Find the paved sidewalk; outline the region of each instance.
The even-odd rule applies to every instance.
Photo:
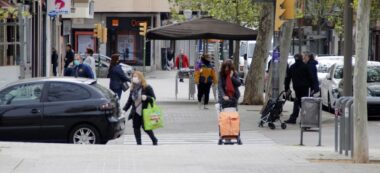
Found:
[[[58,173],[62,172],[81,173],[111,173],[128,172],[132,173],[147,172],[165,173],[176,172],[184,172],[211,173],[215,172],[270,173],[335,173],[339,172],[352,173],[378,173],[380,169],[380,164],[355,164],[327,162],[311,162],[310,159],[338,159],[343,157],[332,152],[331,148],[311,147],[282,146],[274,143],[258,144],[246,144],[239,146],[219,146],[215,144],[169,145],[150,146],[150,145],[139,146],[129,145],[106,145],[86,146],[62,144],[37,144],[15,143],[0,143],[1,148],[0,157],[0,171],[6,173],[11,172],[22,173],[26,172],[31,173],[49,173],[53,172]],[[258,132],[256,138],[264,138]],[[373,152],[378,155],[380,151]]]
[[[75,172],[105,173],[122,172],[135,173],[144,172],[169,173],[173,172],[219,173],[223,172],[272,173],[335,173],[339,172],[356,173],[380,173],[380,164],[355,164],[349,163],[349,157],[335,153],[333,147],[333,120],[331,114],[323,113],[323,120],[322,147],[316,147],[316,133],[305,133],[305,146],[299,146],[299,126],[290,124],[286,130],[263,128],[258,128],[257,123],[261,106],[240,106],[239,111],[241,118],[241,133],[243,144],[239,146],[217,145],[218,135],[217,118],[214,106],[210,105],[208,110],[199,110],[196,101],[188,100],[187,81],[180,83],[180,90],[177,101],[175,100],[174,89],[174,82],[175,72],[158,72],[147,74],[147,80],[154,88],[160,106],[165,110],[165,128],[155,131],[159,141],[159,146],[152,146],[147,136],[143,133],[143,146],[134,146],[134,138],[132,134],[131,121],[127,125],[125,135],[118,139],[111,141],[106,145],[97,145],[89,146],[62,144],[16,143],[0,142],[0,173],[16,172],[21,173],[58,173]],[[380,142],[377,136],[377,130],[380,126],[379,122],[370,122],[370,152],[371,160],[380,160]],[[292,105],[288,103],[284,108],[284,114],[288,115]],[[98,83],[108,87],[108,79],[99,79]],[[122,97],[121,104],[125,103],[128,94],[124,93]],[[212,94],[210,100],[214,102]]]

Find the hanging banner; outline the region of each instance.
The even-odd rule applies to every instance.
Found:
[[[63,14],[69,14],[71,10],[71,0],[48,0],[48,14],[50,17],[54,17]]]

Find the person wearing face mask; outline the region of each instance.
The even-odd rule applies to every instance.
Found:
[[[240,96],[240,93],[239,88],[241,85],[240,78],[239,80],[238,74],[235,70],[232,60],[226,60],[222,65],[220,72],[219,79],[218,87],[219,95],[219,104],[221,105],[222,109],[227,108],[236,108],[238,104],[238,100]]]
[[[121,67],[119,60],[120,55],[119,54],[115,54],[111,56],[111,63],[109,68],[108,75],[107,77],[110,78],[110,84],[109,86],[112,91],[118,95],[119,99],[121,98],[122,92],[122,87],[123,83],[127,82],[131,82],[130,81],[129,77],[128,79]]]
[[[73,63],[74,65],[71,76],[78,77],[94,79],[94,75],[92,71],[91,67],[85,64],[83,64],[83,62],[82,58],[79,54],[75,54],[75,57]]]
[[[95,60],[93,56],[94,51],[90,48],[87,48],[86,53],[87,57],[85,59],[83,63],[91,67],[92,70],[94,75],[94,78],[96,78],[96,67]]]
[[[199,66],[194,73],[194,80],[197,85],[198,92],[197,97],[198,95],[198,104],[200,109],[202,105],[202,97],[204,100],[203,105],[204,109],[209,109],[205,106],[208,105],[210,91],[212,84],[217,84],[217,82],[216,73],[212,64],[211,63],[211,58],[210,56],[206,54],[207,55],[202,55],[201,60]]]
[[[153,100],[155,99],[155,95],[153,89],[150,85],[148,85],[142,73],[138,71],[133,72],[132,84],[129,97],[127,102],[123,109],[124,111],[128,111],[131,107],[132,108],[128,118],[128,120],[132,119],[134,132],[135,137],[137,145],[142,145],[141,134],[141,129],[143,126],[143,110],[147,108],[148,107],[148,103],[153,104]],[[157,145],[158,140],[157,139],[154,134],[152,130],[144,130],[148,135],[152,141],[153,145]]]

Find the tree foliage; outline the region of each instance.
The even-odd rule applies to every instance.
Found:
[[[311,18],[314,26],[320,26],[326,24],[334,29],[338,34],[342,34],[344,30],[343,15],[344,17],[344,6],[345,0],[312,0],[314,1],[306,0],[299,0],[298,5],[299,9],[298,10],[298,17],[300,18],[304,17]],[[380,0],[371,0],[371,8],[370,24],[374,25],[380,18]],[[358,0],[353,0],[354,15],[356,16],[356,13],[358,5]],[[301,9],[303,6],[304,10]]]
[[[189,9],[193,11],[197,11],[208,12],[208,15],[221,20],[226,21],[248,27],[256,27],[258,24],[258,6],[253,4],[252,4],[251,0],[194,0],[190,1],[186,0],[168,0],[171,4],[171,10],[173,19],[180,21],[185,20],[184,16],[179,13],[184,10]]]
[[[0,8],[0,20],[1,22],[5,22],[8,19],[16,19],[19,12],[18,9],[11,7],[9,8]],[[24,17],[30,17],[30,13],[27,11],[22,11],[21,15]]]

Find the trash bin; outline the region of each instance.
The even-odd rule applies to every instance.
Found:
[[[318,146],[321,146],[321,120],[322,104],[322,100],[321,98],[311,97],[303,97],[301,100],[301,104],[302,106],[300,114],[300,118],[301,136],[300,145],[303,145],[303,133],[306,132],[318,132],[319,134],[319,139]]]

